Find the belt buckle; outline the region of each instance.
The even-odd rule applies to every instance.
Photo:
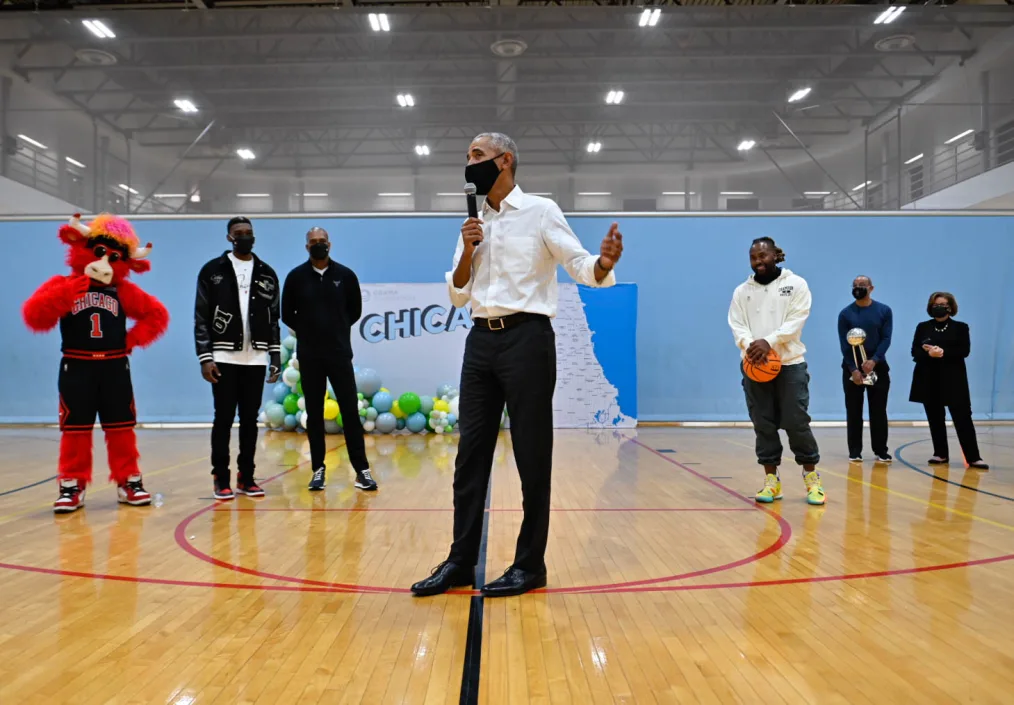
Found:
[[[494,319],[488,319],[488,323],[490,331],[501,331],[505,329],[505,319],[502,317]],[[499,326],[495,325],[499,322]]]

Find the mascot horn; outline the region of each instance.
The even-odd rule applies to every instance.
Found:
[[[87,226],[76,213],[69,224],[61,227],[58,235],[68,249],[67,262],[72,274],[55,276],[43,284],[23,305],[23,317],[30,330],[41,333],[60,325],[62,352],[58,381],[61,439],[58,475],[59,496],[54,505],[55,512],[72,512],[84,506],[85,491],[92,478],[92,431],[97,414],[105,434],[111,480],[117,484],[118,502],[135,506],[151,504],[151,497],[142,485],[134,428],[136,420],[129,356],[134,348],[150,345],[164,333],[169,323],[168,311],[160,302],[128,280],[131,272],[142,273],[149,270],[150,243],[143,247],[128,220],[109,214],[99,214]],[[127,318],[136,322],[128,331]]]

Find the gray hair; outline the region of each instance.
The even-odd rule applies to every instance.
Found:
[[[517,145],[513,139],[505,134],[497,132],[480,133],[474,138],[473,142],[483,139],[488,139],[492,146],[498,151],[502,153],[510,153],[512,156],[512,174],[516,174],[519,156]]]

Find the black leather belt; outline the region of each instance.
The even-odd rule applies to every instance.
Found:
[[[502,331],[529,320],[549,320],[546,315],[523,312],[521,312],[498,318],[474,318],[473,323],[478,327],[493,331]]]

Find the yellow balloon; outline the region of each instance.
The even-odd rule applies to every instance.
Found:
[[[336,401],[327,398],[324,403],[323,416],[324,420],[334,420],[337,416],[339,412],[339,406]]]
[[[403,419],[408,417],[400,408],[398,400],[394,400],[392,405],[391,412],[396,418]]]
[[[434,409],[438,411],[449,412],[450,408],[449,403],[441,399],[434,402]]]
[[[390,393],[390,390],[384,387],[381,387],[379,391],[381,392],[385,392]]]

